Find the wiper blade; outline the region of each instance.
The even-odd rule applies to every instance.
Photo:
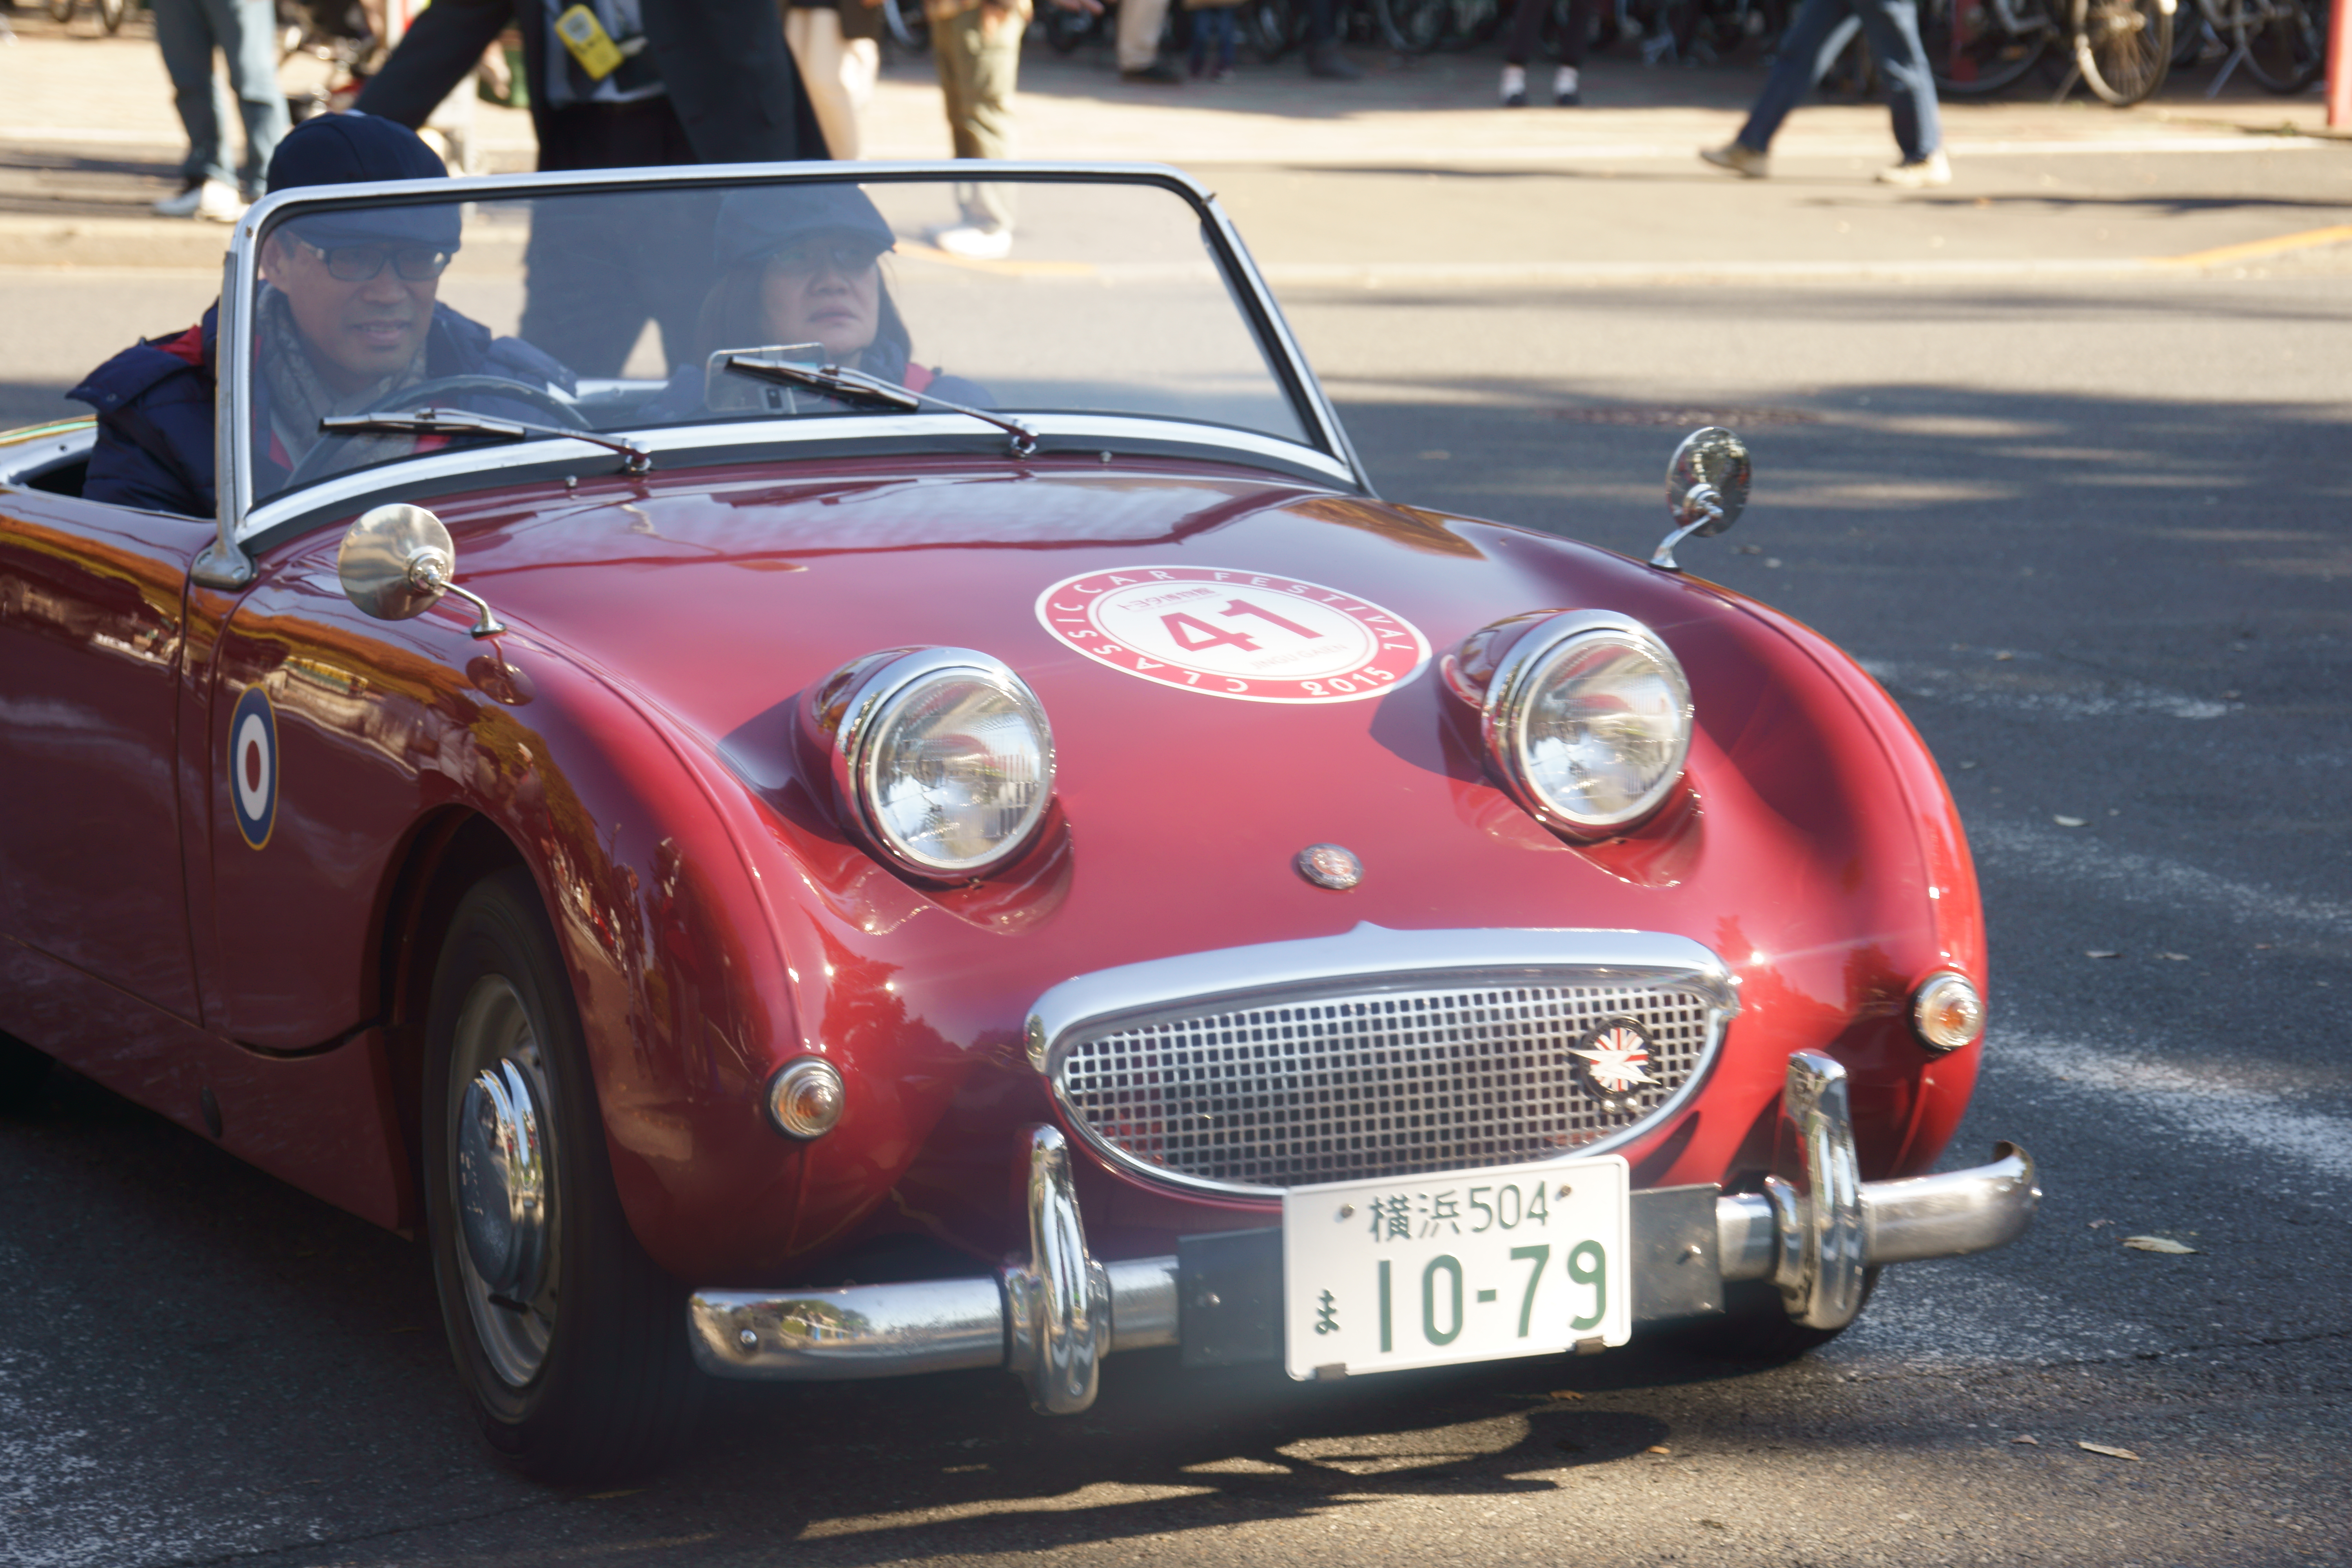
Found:
[[[975,418],[1008,432],[1013,456],[1024,458],[1035,453],[1038,437],[1031,427],[1008,416],[944,399],[856,370],[836,365],[807,366],[742,354],[728,354],[721,363],[725,370],[761,381],[804,387],[831,395],[911,413],[928,405]]]
[[[433,406],[412,411],[321,417],[318,428],[327,434],[400,433],[483,436],[511,439],[557,437],[581,440],[623,455],[623,473],[635,477],[652,472],[651,452],[630,441],[591,430],[520,421]]]

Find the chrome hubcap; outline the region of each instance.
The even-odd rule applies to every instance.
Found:
[[[520,997],[504,977],[488,976],[477,983],[459,1014],[453,1042],[449,1138],[451,1187],[460,1228],[457,1260],[478,1342],[499,1376],[512,1387],[527,1385],[543,1364],[552,1331],[559,1279],[555,1223],[552,1129],[541,1111],[551,1100],[535,1031]]]

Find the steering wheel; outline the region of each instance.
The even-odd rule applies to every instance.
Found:
[[[362,416],[414,407],[444,395],[488,393],[520,401],[551,416],[551,422],[568,429],[586,431],[592,427],[575,408],[542,387],[493,374],[464,374],[428,380],[395,390],[359,412]],[[281,490],[291,490],[315,479],[336,447],[322,438],[292,469]]]

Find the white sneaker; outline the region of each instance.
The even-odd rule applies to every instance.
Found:
[[[247,205],[235,187],[224,182],[208,179],[191,185],[175,195],[157,201],[152,209],[156,216],[170,218],[233,222],[245,212]]]
[[[989,260],[1003,259],[1010,254],[1013,232],[1006,227],[986,226],[968,223],[940,229],[931,236],[932,243],[942,251],[969,259]]]
[[[1521,108],[1527,105],[1526,70],[1524,67],[1507,64],[1503,68],[1500,81],[1499,95],[1502,105],[1507,108]]]
[[[1939,149],[1922,159],[1906,162],[1879,170],[1875,177],[1878,183],[1911,189],[1948,186],[1951,180],[1951,170],[1946,154]]]
[[[1701,149],[1699,155],[1706,163],[1733,172],[1746,178],[1765,178],[1769,176],[1769,153],[1749,148],[1736,140],[1721,147]]]
[[[1580,105],[1580,79],[1577,68],[1562,65],[1556,68],[1553,85],[1554,104],[1560,107],[1573,107]]]

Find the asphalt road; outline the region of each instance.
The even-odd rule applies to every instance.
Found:
[[[2128,253],[2160,256],[2344,222],[2350,149],[2264,159],[2091,155],[1988,162],[1946,196],[1888,198],[1838,164],[1728,192],[1663,163],[1493,177],[1249,168],[1210,172],[1270,267],[1370,259],[1403,269],[1285,297],[1386,494],[1646,552],[1663,528],[1660,473],[1685,426],[1715,420],[1743,428],[1757,458],[1756,500],[1735,532],[1685,549],[1690,569],[1782,606],[1853,648],[1895,692],[1944,764],[1969,823],[1991,915],[1993,1026],[1984,1080],[1952,1163],[2014,1137],[2041,1159],[2048,1195],[2035,1229],[2001,1253],[1890,1270],[1864,1319],[1826,1351],[1764,1372],[1646,1352],[1300,1386],[1269,1373],[1181,1375],[1166,1352],[1114,1359],[1087,1416],[1045,1421],[1000,1373],[796,1390],[719,1389],[691,1452],[644,1489],[588,1496],[544,1489],[496,1470],[474,1438],[437,1332],[423,1250],[289,1190],[89,1083],[60,1073],[31,1117],[0,1122],[0,1564],[849,1564],[914,1561],[1674,1563],[2309,1563],[2352,1562],[2352,1260],[2341,1218],[2352,1178],[2352,1078],[2343,1050],[2352,943],[2352,274],[2336,251],[2295,251],[2221,271],[1866,275],[1872,257],[1934,258],[1933,233],[1981,220],[1989,260],[2094,255],[2097,230],[2177,216]],[[7,274],[14,355],[0,416],[46,413],[108,322],[163,331],[209,295],[205,276]],[[1403,263],[1574,256],[1598,232],[1627,260],[1656,237],[1656,279],[1420,281]],[[1727,255],[1854,259],[1795,283],[1708,268]],[[2180,1240],[2187,1255],[2126,1249],[2142,1234]],[[1712,202],[1724,238],[1685,220]],[[1334,257],[1334,221],[1362,236]]]

